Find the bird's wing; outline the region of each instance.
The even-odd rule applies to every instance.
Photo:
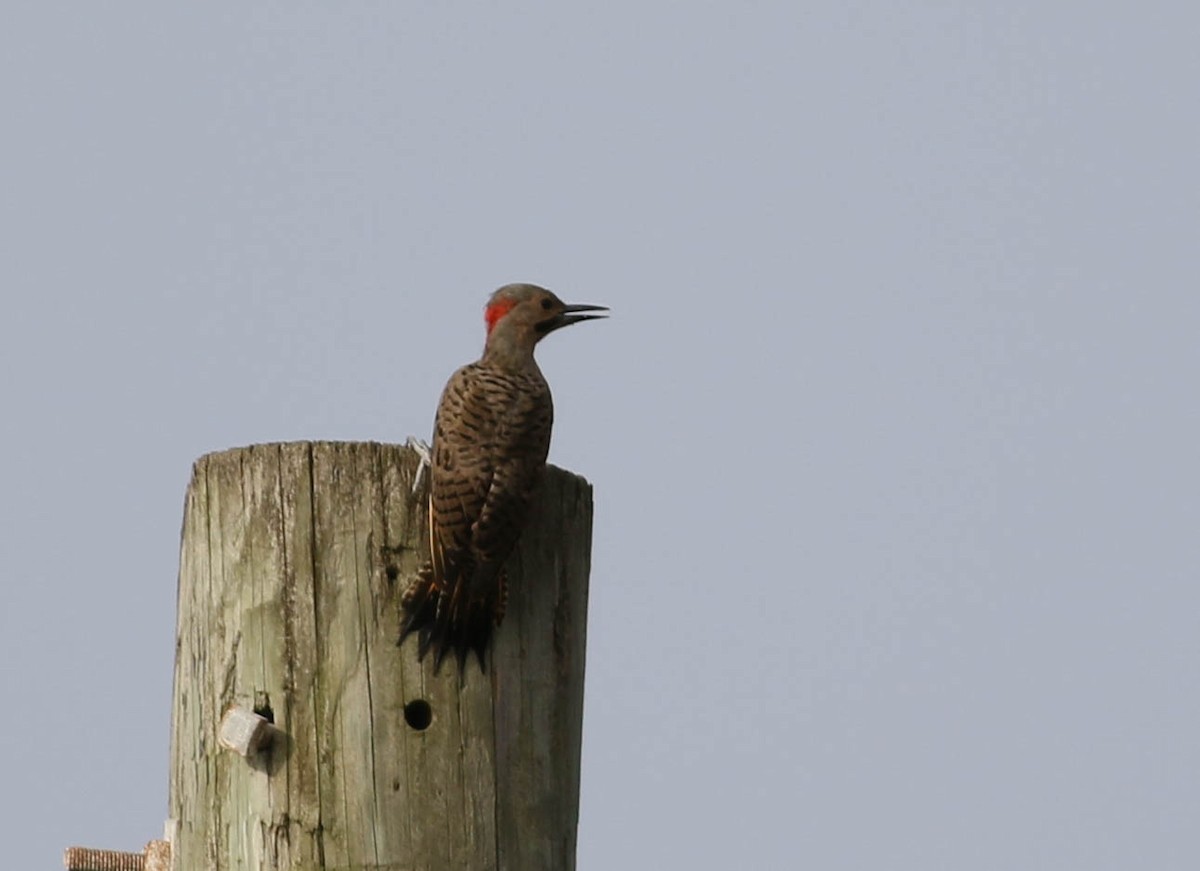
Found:
[[[480,512],[474,524],[471,541],[478,573],[485,574],[478,581],[486,582],[486,575],[499,569],[514,547],[526,522],[530,500],[544,466],[549,446],[553,412],[548,390],[541,379],[530,379],[528,383],[522,384],[514,399],[499,418],[496,433],[497,460],[492,464],[490,484]]]
[[[432,450],[430,513],[431,564],[426,575],[406,595],[407,620],[401,636],[415,630],[421,633],[420,655],[430,648],[437,652],[437,665],[450,649],[457,653],[461,668],[469,650],[475,650],[482,664],[492,625],[502,618],[506,595],[502,566],[514,547],[526,519],[529,500],[547,455],[552,415],[549,391],[540,375],[503,372],[470,363],[451,376],[438,407]]]
[[[489,402],[487,385],[479,379],[477,366],[473,363],[458,370],[448,382],[438,407],[432,448],[430,529],[434,584],[443,591],[455,586],[463,573],[473,572],[472,526],[481,513],[492,482],[494,452],[492,445],[497,427],[495,406]]]

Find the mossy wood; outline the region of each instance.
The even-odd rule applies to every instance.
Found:
[[[182,537],[171,751],[170,814],[178,822],[174,866],[182,871],[237,869],[395,869],[399,871],[561,871],[574,867],[591,526],[591,488],[584,479],[549,467],[521,543],[511,561],[508,610],[483,674],[472,658],[463,678],[451,660],[435,675],[431,659],[418,663],[415,638],[398,647],[401,593],[427,556],[425,483],[414,485],[419,456],[409,448],[371,443],[291,443],[256,446],[206,456],[197,461],[187,495]],[[272,719],[278,732],[268,748],[247,759],[219,747],[216,734],[222,715],[232,704],[254,709]]]

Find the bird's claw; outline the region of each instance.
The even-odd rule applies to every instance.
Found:
[[[431,461],[430,445],[423,440],[414,436],[409,436],[405,445],[415,451],[419,458],[419,464],[414,477],[412,488],[412,493],[417,494],[424,487],[424,478],[431,466]]]

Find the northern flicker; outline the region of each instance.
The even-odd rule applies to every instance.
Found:
[[[403,596],[405,615],[400,642],[412,632],[419,634],[419,658],[434,650],[436,670],[448,652],[455,652],[461,671],[472,649],[485,670],[485,652],[493,629],[503,618],[507,590],[504,565],[523,529],[531,497],[546,463],[554,411],[550,390],[533,356],[536,344],[555,329],[604,316],[605,306],[566,304],[547,289],[528,284],[509,284],[494,292],[485,307],[487,336],[482,358],[457,370],[446,385],[437,410],[432,447],[429,521],[431,560]]]

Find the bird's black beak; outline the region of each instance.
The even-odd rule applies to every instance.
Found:
[[[538,324],[538,328],[543,334],[547,334],[562,327],[588,320],[604,318],[607,314],[586,314],[586,312],[609,312],[608,308],[603,306],[580,304],[564,305],[561,313]]]

